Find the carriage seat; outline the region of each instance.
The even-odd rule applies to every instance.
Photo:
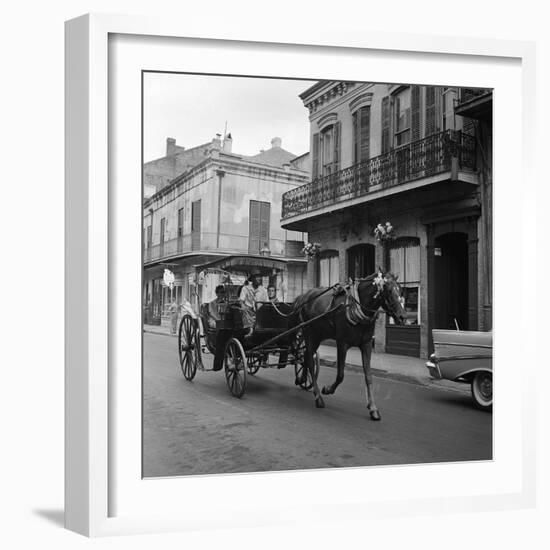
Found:
[[[275,308],[271,302],[260,302],[257,304],[256,315],[255,330],[263,332],[284,332],[288,327],[289,318],[284,316],[289,314],[292,309],[292,304],[281,302],[277,304]]]

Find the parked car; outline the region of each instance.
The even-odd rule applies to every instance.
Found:
[[[441,330],[435,329],[432,331],[434,346],[434,351],[426,365],[432,378],[437,379],[446,379],[459,382],[471,384],[471,393],[475,406],[484,410],[491,410],[493,401],[492,368],[492,332],[449,330]]]

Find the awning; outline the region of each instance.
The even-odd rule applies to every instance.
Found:
[[[286,269],[289,264],[305,264],[307,260],[299,258],[278,258],[255,255],[230,255],[204,264],[195,266],[196,272],[205,271],[203,272],[221,273],[225,272],[232,273],[243,273],[249,275],[253,274],[270,275],[274,270],[278,272]]]

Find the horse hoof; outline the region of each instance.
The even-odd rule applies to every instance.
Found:
[[[315,404],[316,408],[325,408],[325,405],[323,400],[320,397],[315,400]]]
[[[371,420],[375,421],[379,421],[381,420],[381,416],[378,410],[371,410],[370,412],[370,416]]]
[[[331,393],[327,387],[325,386],[321,389],[321,393],[324,395],[329,395]]]

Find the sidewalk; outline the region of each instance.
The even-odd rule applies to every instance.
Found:
[[[461,384],[446,380],[433,380],[429,375],[425,366],[426,360],[419,358],[372,352],[371,365],[374,377],[390,378],[420,385],[442,388],[469,394],[470,386],[466,384]],[[319,350],[321,365],[336,368],[337,352],[336,347],[328,345],[320,345]],[[363,372],[362,366],[361,353],[356,347],[348,350],[346,361],[346,369],[358,372]],[[169,327],[150,325],[144,324],[144,332],[163,335],[175,338],[175,334],[171,336]]]

